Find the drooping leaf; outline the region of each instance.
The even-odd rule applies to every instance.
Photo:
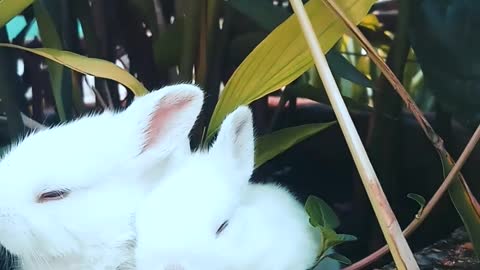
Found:
[[[0,43],[0,47],[7,47],[19,49],[27,51],[49,59],[54,61],[81,73],[103,78],[110,79],[120,83],[133,92],[136,96],[145,94],[149,92],[136,78],[127,71],[122,69],[115,64],[102,59],[92,58],[87,57],[67,51],[58,50],[50,48],[43,48],[33,49],[6,43]]]
[[[254,49],[233,74],[222,92],[209,124],[207,135],[208,140],[216,132],[225,116],[239,106],[247,104],[272,92],[293,81],[314,64],[295,15],[293,15],[280,25],[264,40]],[[321,0],[311,0],[305,6],[323,49],[327,52],[346,30],[344,24],[326,8]],[[338,4],[345,10],[351,20],[357,23],[364,17],[375,0],[339,0]]]
[[[67,121],[71,116],[71,75],[62,65],[58,64],[48,59],[47,62],[52,89],[56,107],[61,121]],[[57,2],[52,5],[47,5],[46,0],[37,0],[33,5],[34,11],[38,24],[43,46],[60,50],[63,48],[60,36],[56,25],[52,18],[52,12],[60,12],[60,8]]]
[[[315,227],[319,226],[326,227],[321,229],[323,230],[327,228],[335,233],[332,229],[333,229],[339,226],[339,221],[337,216],[331,207],[321,199],[312,195],[307,198],[305,205],[305,209],[308,214],[310,218],[310,223]],[[326,242],[329,237],[328,235],[324,236]]]
[[[11,19],[22,12],[23,10],[33,3],[34,0],[2,0],[4,1],[0,1],[0,27],[2,27]]]
[[[408,192],[407,197],[415,201],[419,204],[420,208],[418,212],[417,216],[421,215],[421,214],[426,203],[426,201],[424,197],[418,194],[413,193],[409,193]]]
[[[472,202],[470,198],[475,198],[468,187],[464,186],[464,182],[457,176],[452,182],[448,190],[451,199],[468,233],[473,244],[475,253],[477,257],[480,257],[480,214],[477,209],[478,205],[477,202]],[[453,167],[449,161],[445,156],[441,156],[442,165],[445,178]]]
[[[276,131],[258,138],[256,141],[256,145],[255,168],[260,166],[274,157],[279,154],[296,144],[321,131],[336,123],[335,121],[333,122],[324,123],[318,124],[310,124],[297,126]]]
[[[346,257],[345,256],[335,252],[335,253],[328,254],[326,257],[328,257],[340,262],[341,263],[346,265],[350,265],[352,263],[351,260]]]

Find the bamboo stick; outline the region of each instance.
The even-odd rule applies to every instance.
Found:
[[[364,185],[371,203],[387,243],[392,253],[397,268],[401,270],[412,270],[419,269],[417,264],[393,212],[383,191],[364,147],[362,143],[337,86],[309,19],[301,0],[290,0],[293,9],[299,21],[300,25],[313,57],[315,65],[325,87],[326,92],[336,116]]]

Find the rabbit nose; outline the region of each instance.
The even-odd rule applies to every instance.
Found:
[[[165,270],[184,270],[184,267],[182,265],[176,264],[171,264],[167,265],[164,269]]]

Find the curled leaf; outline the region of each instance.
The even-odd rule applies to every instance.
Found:
[[[146,94],[148,91],[136,78],[127,71],[108,61],[101,59],[91,58],[70,52],[51,48],[40,48],[34,49],[6,43],[0,43],[0,47],[7,47],[14,48],[30,52],[46,58],[63,65],[71,69],[81,73],[107,79],[110,79],[122,84],[133,92],[137,96]]]
[[[426,201],[424,197],[420,195],[414,193],[410,193],[406,195],[408,196],[407,197],[415,201],[419,204],[420,208],[417,213],[416,216],[416,218],[419,218],[423,211],[424,207],[426,203]]]

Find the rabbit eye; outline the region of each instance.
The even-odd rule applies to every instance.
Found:
[[[38,201],[39,203],[48,202],[46,201],[60,200],[66,197],[70,192],[70,190],[65,189],[63,190],[58,190],[50,191],[43,193],[39,196]]]
[[[228,220],[224,221],[226,222],[223,222],[217,230],[216,235],[218,236],[228,225]]]

